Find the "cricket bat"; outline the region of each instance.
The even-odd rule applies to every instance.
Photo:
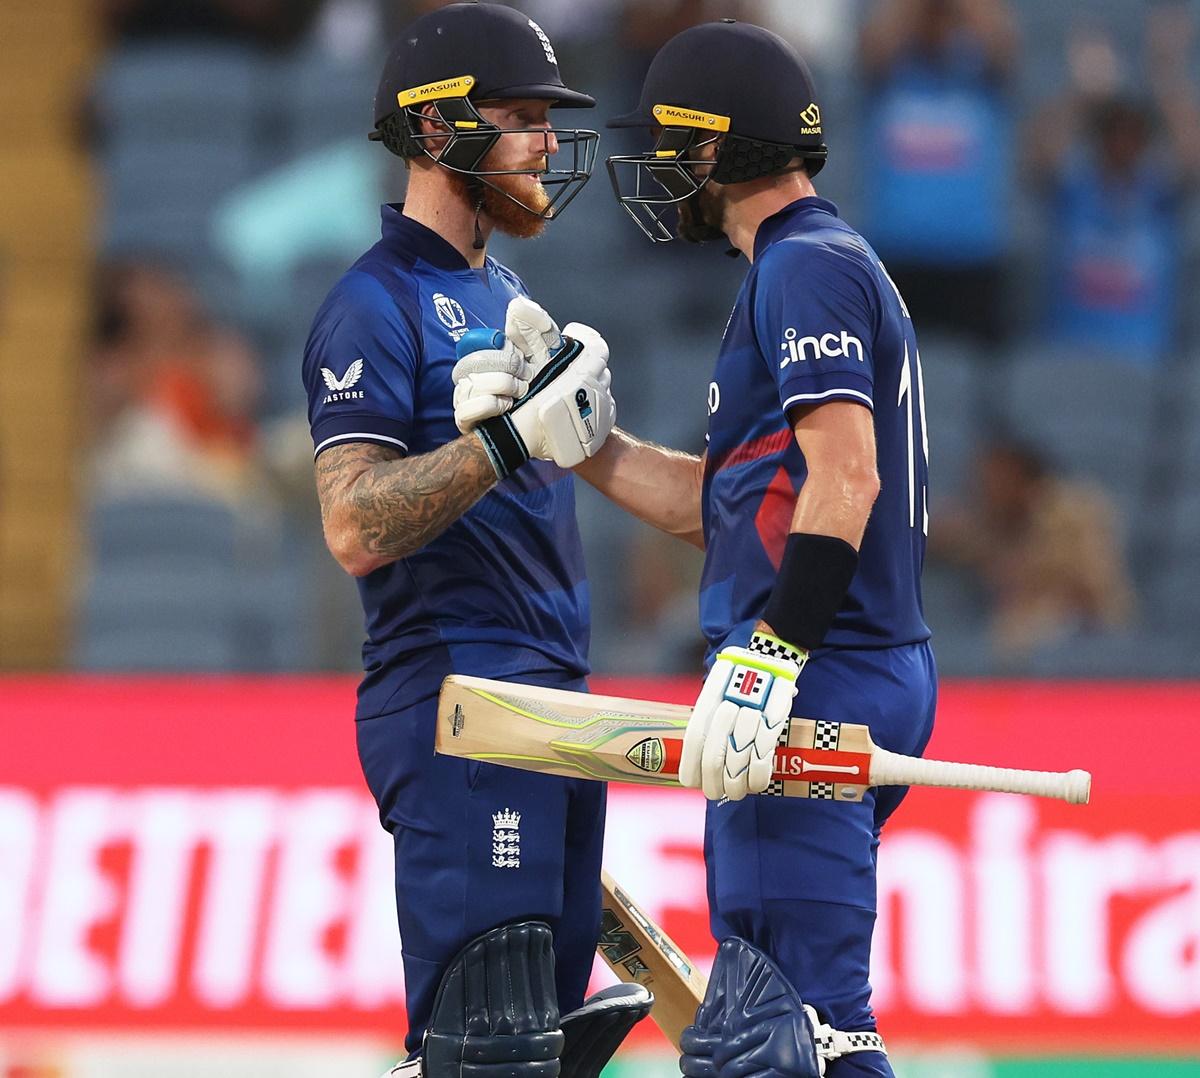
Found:
[[[462,675],[446,677],[440,692],[435,742],[438,753],[570,777],[678,787],[678,770],[690,707],[509,683]],[[1047,772],[938,761],[902,755],[875,746],[865,725],[792,717],[781,736],[768,795],[860,802],[871,786],[915,785],[1028,794],[1084,805],[1089,800],[1091,777],[1087,771]]]
[[[648,988],[656,998],[650,1015],[678,1051],[682,1030],[694,1021],[695,1013],[705,994],[707,980],[687,956],[606,872],[602,870],[602,922],[597,951],[619,980],[629,983],[635,982]]]

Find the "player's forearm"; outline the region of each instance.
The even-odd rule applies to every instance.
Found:
[[[574,471],[620,507],[652,526],[703,549],[704,543],[701,515],[701,494],[703,463],[701,458],[638,439],[615,427],[601,450]]]
[[[363,455],[358,455],[359,473],[333,499],[322,498],[327,542],[340,564],[353,575],[362,576],[422,548],[456,521],[498,481],[494,469],[480,440],[471,433],[428,453],[401,459],[373,460],[362,470]],[[318,459],[318,482],[338,482],[338,473],[355,466],[355,458],[330,459],[322,476],[322,462],[329,451]]]
[[[858,554],[869,517],[880,488],[875,466],[864,464],[811,469],[798,497],[778,578],[754,631],[783,639],[792,645],[811,651],[822,643],[843,601],[857,567]]]
[[[857,469],[845,468],[826,472],[820,471],[809,473],[798,497],[789,531],[837,537],[859,550],[871,511],[880,489],[878,474],[872,466]]]

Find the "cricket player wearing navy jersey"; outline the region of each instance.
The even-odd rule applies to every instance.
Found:
[[[406,29],[388,58],[375,104],[377,140],[405,159],[409,172],[407,201],[382,208],[382,238],[346,272],[315,316],[303,362],[326,542],[341,565],[358,579],[367,633],[356,719],[359,760],[395,847],[396,891],[408,1007],[405,1073],[458,1078],[464,1065],[509,1078],[553,1078],[561,1064],[595,1075],[607,1057],[594,1051],[598,1039],[569,1032],[601,1023],[613,1047],[650,1005],[646,990],[582,1006],[600,924],[599,874],[604,822],[604,787],[433,755],[436,694],[445,675],[458,672],[578,689],[586,684],[589,604],[569,470],[601,446],[614,419],[604,341],[584,326],[576,338],[543,333],[520,279],[485,253],[491,230],[535,236],[589,178],[596,133],[550,126],[549,107],[592,107],[593,99],[563,85],[550,39],[532,20],[505,6],[460,2],[423,16]],[[455,417],[455,396],[487,404],[488,417]],[[569,1044],[588,1044],[589,1059],[571,1061]],[[569,168],[551,167],[565,144]]]
[[[618,200],[653,241],[673,239],[669,214],[676,213],[678,234],[695,241],[723,238],[752,264],[728,324],[707,393],[710,443],[703,458],[662,449],[617,430],[578,472],[635,515],[706,550],[700,608],[710,667],[686,731],[680,777],[710,798],[705,842],[712,929],[721,942],[706,998],[683,1038],[682,1073],[697,1078],[748,1072],[838,1078],[892,1073],[871,1012],[868,964],[875,913],[875,866],[879,832],[905,791],[873,790],[859,803],[763,796],[771,780],[774,749],[790,716],[868,724],[876,744],[904,753],[922,753],[931,731],[937,682],[918,588],[926,534],[927,457],[919,356],[911,319],[878,257],[811,185],[826,157],[821,112],[808,70],[790,45],[765,29],[728,20],[687,29],[664,45],[649,68],[638,109],[613,124],[651,128],[657,140],[649,152],[607,159]]]
[[[911,318],[876,254],[811,185],[826,157],[820,108],[807,68],[789,44],[760,27],[726,21],[685,30],[663,46],[647,73],[639,108],[615,124],[654,127],[658,138],[651,152],[608,160],[618,199],[653,240],[671,239],[665,214],[677,210],[679,234],[693,240],[724,238],[752,264],[730,317],[708,390],[709,438],[706,456],[690,465],[659,456],[681,490],[692,490],[706,554],[699,606],[711,664],[687,729],[680,775],[711,798],[705,830],[711,921],[721,945],[710,991],[684,1041],[684,1073],[700,1075],[754,1042],[781,1074],[815,1074],[800,1003],[814,1008],[825,1072],[834,1078],[892,1074],[874,1027],[868,978],[878,836],[905,791],[871,790],[861,804],[756,795],[770,783],[773,751],[789,715],[868,724],[876,743],[898,752],[921,753],[931,732],[937,681],[918,586],[927,529],[927,454],[919,357]],[[620,487],[621,472],[655,452],[620,434],[588,466],[601,489]],[[757,976],[772,986],[761,999],[791,997],[790,1018],[729,997],[728,984],[753,985]],[[848,1033],[831,1052],[820,1025]],[[635,171],[632,193],[622,177]]]

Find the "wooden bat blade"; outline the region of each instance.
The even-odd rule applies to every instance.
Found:
[[[650,1015],[670,1042],[679,1050],[681,1032],[692,1022],[706,990],[706,979],[684,953],[606,872],[602,870],[602,927],[596,950],[616,976],[624,982],[636,982],[648,988],[656,997]]]
[[[439,700],[435,745],[441,753],[566,776],[654,785],[679,785],[678,768],[690,707],[522,685],[454,674],[444,680]],[[792,717],[781,737],[768,795],[860,802],[870,785],[916,785],[1020,793],[1085,804],[1090,796],[1090,775],[1085,771],[1059,772],[1033,771],[919,759],[876,748],[865,725]]]
[[[435,746],[442,753],[568,776],[659,785],[678,785],[678,766],[683,734],[691,710],[687,707],[513,684],[454,674],[444,680],[439,699]]]

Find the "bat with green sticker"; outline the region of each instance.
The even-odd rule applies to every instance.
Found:
[[[438,708],[435,749],[440,753],[528,770],[579,778],[676,787],[684,732],[692,709],[684,706],[516,684],[462,675],[451,675],[443,681]],[[917,785],[1028,794],[1080,804],[1089,801],[1091,776],[1086,771],[1048,772],[936,761],[902,755],[875,746],[865,725],[792,717],[782,735],[775,756],[773,780],[765,795],[806,797],[839,801],[860,801],[871,786]]]

